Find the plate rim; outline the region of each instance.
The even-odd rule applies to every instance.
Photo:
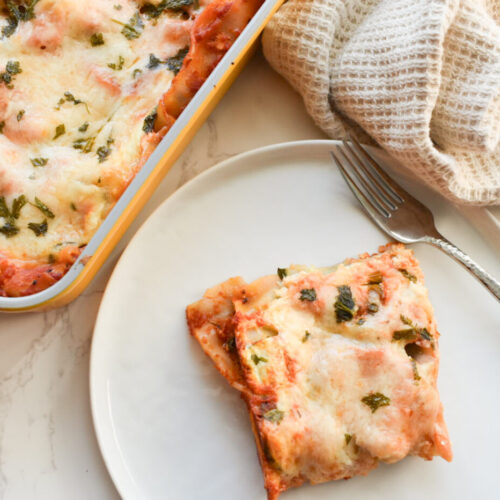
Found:
[[[176,199],[191,189],[195,189],[199,183],[203,183],[206,177],[217,175],[220,171],[232,168],[238,164],[255,158],[278,154],[288,154],[295,149],[311,148],[308,152],[312,158],[320,156],[327,147],[331,147],[341,144],[340,140],[324,139],[314,139],[282,142],[268,145],[240,153],[215,164],[196,175],[162,201],[144,222],[133,236],[120,256],[109,278],[100,304],[93,331],[90,354],[89,371],[89,387],[92,422],[100,453],[109,475],[120,497],[127,499],[141,498],[139,494],[139,488],[136,484],[131,473],[127,473],[125,482],[123,474],[128,470],[126,462],[122,460],[117,464],[116,453],[121,454],[119,442],[115,436],[112,441],[116,445],[112,448],[108,448],[107,444],[109,440],[103,434],[114,427],[110,411],[106,412],[105,419],[97,409],[103,399],[102,388],[103,378],[98,379],[97,374],[99,369],[97,365],[98,351],[98,344],[107,336],[98,333],[99,327],[113,280],[117,273],[123,260],[127,258],[128,251],[136,238],[140,238],[144,228],[167,203],[175,203]],[[369,149],[376,150],[379,155],[393,161],[385,150],[368,145]],[[486,212],[481,210],[482,217],[487,217]],[[332,161],[332,169],[336,168]],[[487,243],[483,238],[483,244]],[[348,192],[348,187],[344,186]]]

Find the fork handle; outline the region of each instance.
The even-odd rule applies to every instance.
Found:
[[[500,301],[500,282],[491,275],[475,262],[466,254],[445,238],[441,236],[439,238],[430,236],[425,238],[425,241],[439,248],[465,267]]]

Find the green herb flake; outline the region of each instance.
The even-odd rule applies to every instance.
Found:
[[[58,111],[65,102],[72,103],[76,106],[76,105],[83,104],[86,108],[88,113],[90,113],[89,107],[88,107],[87,103],[80,99],[76,98],[75,97],[71,92],[67,91],[64,93],[64,97],[59,100],[56,108]]]
[[[300,291],[300,295],[299,299],[302,301],[308,301],[312,302],[316,300],[317,298],[316,292],[314,288],[309,288],[311,289],[303,289]]]
[[[0,121],[0,134],[3,134],[4,128],[6,124],[5,121]]]
[[[8,16],[7,19],[7,25],[2,28],[2,35],[5,37],[10,37],[16,30],[20,22],[26,22],[35,18],[35,14],[34,9],[39,0],[6,0],[5,5]]]
[[[42,167],[46,166],[48,162],[48,158],[44,158],[38,157],[39,158],[34,158],[30,159],[31,162],[34,167]]]
[[[65,125],[63,124],[61,124],[57,126],[55,130],[55,134],[53,140],[55,140],[66,133]]]
[[[73,148],[78,150],[82,153],[86,154],[91,152],[93,148],[96,138],[97,137],[90,137],[86,138],[82,138],[78,139],[73,142]]]
[[[78,128],[78,131],[82,133],[86,132],[87,131],[89,127],[89,123],[87,122],[86,122]]]
[[[37,197],[35,197],[35,202],[33,205],[41,211],[46,217],[51,218],[51,219],[55,217],[54,213],[50,210],[50,208]]]
[[[149,56],[149,60],[147,66],[148,69],[154,69],[158,67],[163,62],[153,54],[150,54]]]
[[[193,4],[195,0],[163,0],[156,5],[149,2],[146,3],[142,6],[141,11],[147,18],[151,19],[155,19],[161,16],[166,10],[177,11],[187,7]]]
[[[277,273],[280,280],[283,280],[288,274],[288,270],[285,268],[277,268]]]
[[[17,117],[16,117],[18,122],[20,122],[23,118],[25,114],[25,110],[20,110],[17,115]]]
[[[133,79],[136,79],[138,75],[142,74],[142,70],[137,68],[133,71]]]
[[[20,196],[14,199],[12,204],[11,215],[14,219],[19,219],[22,208],[26,205],[27,201],[25,195],[20,195]]]
[[[4,72],[0,73],[0,79],[9,89],[14,88],[12,83],[15,78],[15,74],[16,75],[23,72],[22,71],[19,61],[11,60],[7,62],[6,67]]]
[[[123,69],[125,61],[125,59],[120,55],[118,59],[118,63],[111,63],[107,65],[110,68],[117,71],[121,71]]]
[[[18,234],[20,230],[12,221],[8,221],[1,227],[0,228],[0,233],[7,237],[8,238],[12,237]]]
[[[305,331],[305,333],[303,337],[302,338],[302,343],[305,343],[308,339],[310,336],[311,335],[309,331]]]
[[[420,336],[424,339],[432,343],[433,343],[432,335],[430,333],[426,328],[420,328],[419,331]]]
[[[124,23],[113,18],[112,21],[122,26],[123,28],[120,32],[129,40],[136,39],[140,37],[144,28],[144,24],[140,15],[137,11],[132,18],[131,17],[128,23]]]
[[[98,148],[96,153],[97,153],[99,163],[102,163],[106,161],[109,157],[112,151],[110,147],[108,146],[102,146]]]
[[[45,235],[48,229],[48,223],[46,219],[43,222],[39,223],[30,222],[27,227],[34,232],[37,237],[39,237]]]
[[[353,436],[350,434],[346,433],[347,434],[344,434],[345,442],[346,446],[347,444],[348,446],[351,441]]]
[[[354,316],[355,302],[353,298],[352,293],[350,287],[346,285],[338,286],[338,295],[335,304],[334,304],[336,320],[338,324],[339,323],[351,320]]]
[[[185,47],[179,51],[176,55],[166,60],[165,63],[168,69],[176,75],[180,70],[182,66],[184,59],[189,51],[189,47]]]
[[[77,208],[74,202],[72,202],[70,203],[70,207],[73,211],[77,211]]]
[[[146,134],[150,133],[154,130],[154,126],[157,118],[157,108],[155,108],[150,114],[146,116],[143,126],[143,130]]]
[[[265,362],[269,361],[265,358],[257,355],[258,354],[253,353],[251,356],[251,359],[255,365],[257,365],[261,362]]]
[[[381,407],[390,405],[390,400],[391,399],[379,392],[371,393],[360,400],[371,409],[372,413],[375,413],[376,410]]]
[[[406,328],[408,329],[397,330],[393,332],[392,339],[393,341],[406,340],[415,340],[418,336],[417,332],[415,328]]]
[[[10,211],[8,207],[4,196],[1,196],[0,199],[0,217],[6,218],[6,219],[11,217]]]
[[[286,413],[276,408],[268,411],[263,415],[263,418],[271,422],[275,423],[279,425],[283,419],[285,414]]]
[[[94,33],[90,38],[90,42],[93,47],[94,47],[106,44],[105,43],[104,38],[102,33]]]
[[[374,314],[379,311],[379,305],[375,303],[369,303],[367,307],[367,309],[368,313],[373,314]]]
[[[122,10],[122,5],[118,4],[116,4],[112,7],[116,10]]]
[[[401,268],[397,270],[406,278],[411,282],[416,284],[417,280],[416,276],[410,273],[407,269]]]
[[[54,264],[56,262],[56,258],[53,254],[49,254],[47,259],[49,264]]]

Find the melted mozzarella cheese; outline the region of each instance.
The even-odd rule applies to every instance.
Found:
[[[313,483],[365,474],[380,461],[392,463],[414,453],[430,460],[435,454],[451,460],[451,451],[436,384],[439,357],[437,348],[438,334],[420,269],[412,253],[401,245],[394,245],[373,256],[349,261],[333,268],[322,269],[292,266],[283,280],[270,276],[248,285],[238,282],[237,289],[218,288],[225,301],[226,324],[231,324],[237,350],[237,360],[218,344],[219,334],[209,315],[200,316],[201,302],[188,307],[187,316],[191,331],[199,340],[203,331],[203,347],[217,365],[225,363],[235,364],[232,370],[220,365],[219,370],[243,393],[254,421],[269,497],[274,498],[283,490],[307,480]],[[341,287],[349,287],[354,303],[348,316],[337,315]],[[205,313],[209,304],[215,304],[217,287],[203,301]],[[227,307],[228,299],[234,303],[234,315]]]
[[[0,254],[18,259],[44,262],[66,245],[86,245],[140,166],[141,141],[144,137],[143,125],[145,117],[153,110],[174,76],[167,66],[150,64],[151,54],[163,61],[174,56],[188,45],[193,18],[187,19],[175,12],[166,12],[154,21],[142,16],[143,30],[138,38],[127,39],[121,30],[138,11],[138,2],[130,0],[41,0],[36,4],[34,20],[21,23],[13,35],[0,41],[0,71],[4,71],[9,60],[19,62],[22,72],[14,76],[11,89],[0,83],[0,122],[5,122],[0,137],[0,195],[5,198],[9,207],[17,197],[24,195],[28,201],[16,222],[20,233],[9,238],[0,233]],[[42,223],[46,219],[48,226],[46,234],[40,237],[28,227],[28,223]],[[35,206],[35,198],[41,200],[55,216],[50,219]],[[91,39],[95,34],[102,35],[103,44],[92,46]],[[56,138],[57,127],[63,127],[66,133]],[[37,158],[46,165],[35,166]],[[8,222],[0,217],[0,225]],[[86,144],[88,152],[81,151]]]

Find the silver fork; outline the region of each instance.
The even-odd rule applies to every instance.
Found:
[[[492,276],[476,263],[466,254],[441,235],[435,227],[433,215],[429,209],[413,197],[386,174],[375,159],[364,149],[354,137],[349,136],[349,142],[344,141],[342,146],[337,146],[331,153],[333,159],[352,192],[376,224],[388,234],[398,241],[405,243],[424,242],[434,245],[456,260],[472,273],[496,298],[500,301],[500,282]]]

